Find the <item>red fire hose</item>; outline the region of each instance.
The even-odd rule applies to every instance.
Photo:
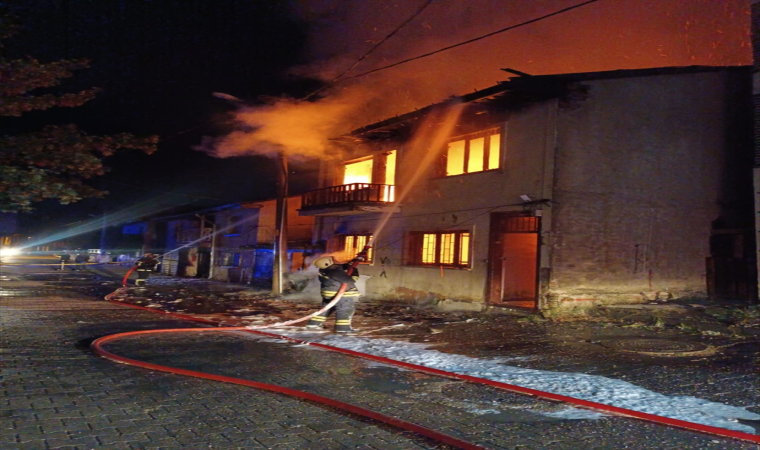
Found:
[[[132,272],[136,270],[137,266],[133,266],[126,274],[123,279],[122,282],[122,286],[125,287],[127,286],[127,282],[129,277]]]
[[[389,424],[462,449],[472,450],[484,448],[423,427],[353,405],[324,397],[274,385],[247,380],[146,363],[110,353],[102,348],[103,344],[133,335],[159,333],[176,333],[222,331],[244,331],[303,344],[404,368],[449,378],[453,378],[478,384],[483,384],[513,392],[566,403],[588,409],[652,422],[698,432],[760,444],[760,436],[754,434],[680,420],[613,406],[472,376],[459,374],[332,346],[302,340],[296,338],[259,331],[253,329],[281,326],[301,321],[318,314],[330,307],[339,300],[347,285],[343,284],[336,298],[323,309],[307,317],[292,321],[257,327],[229,327],[198,329],[171,329],[136,331],[107,336],[94,341],[91,346],[96,354],[111,360],[144,368],[255,387],[318,402]],[[105,297],[115,303],[159,313],[182,319],[215,325],[215,322],[186,315],[161,311],[150,308],[113,301],[111,297],[121,289]],[[356,260],[346,273],[350,275],[360,260]],[[359,255],[366,254],[367,246]]]

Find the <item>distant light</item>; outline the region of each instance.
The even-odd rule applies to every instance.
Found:
[[[19,249],[15,248],[4,248],[0,249],[0,256],[15,256],[20,254],[21,252]]]

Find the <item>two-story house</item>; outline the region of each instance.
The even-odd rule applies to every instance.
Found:
[[[346,156],[342,162],[323,161],[321,188],[304,194],[300,215],[315,217],[314,240],[324,242],[326,251],[347,260],[369,243],[372,253],[360,273],[367,275],[366,294],[369,298],[476,309],[489,305],[540,308],[643,302],[693,296],[756,298],[753,229],[751,86],[749,67],[676,67],[538,76],[517,75],[498,85],[360,128],[336,140]]]

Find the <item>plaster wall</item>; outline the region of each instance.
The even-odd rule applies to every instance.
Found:
[[[370,276],[366,283],[366,296],[375,299],[396,300],[418,303],[448,304],[452,301],[479,305],[485,301],[488,263],[488,248],[490,213],[505,211],[524,211],[524,202],[519,196],[526,194],[536,199],[543,198],[553,172],[546,167],[553,163],[553,154],[547,154],[547,148],[554,149],[554,139],[556,102],[550,101],[528,107],[512,114],[507,122],[493,125],[502,127],[502,164],[499,170],[441,178],[432,177],[432,168],[415,163],[421,159],[411,148],[402,146],[399,150],[399,165],[397,169],[397,192],[400,199],[400,212],[385,218],[379,214],[323,217],[317,238],[326,240],[335,234],[357,234],[372,233],[376,238],[374,248],[374,264],[359,266],[360,274]],[[404,246],[407,231],[441,231],[445,230],[468,230],[472,240],[471,265],[469,269],[405,266]],[[424,171],[415,186],[406,185],[404,180],[412,180],[417,170]]]
[[[709,254],[710,223],[720,215],[721,187],[725,167],[727,118],[725,113],[727,97],[726,75],[718,72],[587,81],[590,96],[576,109],[561,111],[558,118],[558,142],[554,199],[550,290],[565,305],[584,300],[597,303],[646,301],[656,296],[702,296],[706,294],[705,259]]]

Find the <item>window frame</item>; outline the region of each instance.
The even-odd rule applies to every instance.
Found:
[[[467,269],[471,268],[473,251],[472,246],[473,242],[472,231],[467,229],[458,229],[456,230],[439,230],[409,231],[407,238],[407,252],[406,265],[410,266],[425,267],[437,267],[461,269]],[[442,247],[447,235],[454,235],[453,239],[449,244],[453,244],[453,248],[451,254],[452,259],[451,262],[442,262]],[[430,239],[431,235],[435,237],[435,243],[433,248],[428,250],[428,255],[435,259],[431,262],[426,262],[425,247],[425,241]]]
[[[239,267],[242,259],[240,252],[227,251],[223,251],[220,255],[218,266],[224,268],[232,268]]]
[[[344,263],[354,258],[363,248],[355,246],[349,251],[346,246],[347,245],[347,241],[352,240],[357,243],[362,240],[366,243],[371,242],[373,235],[370,233],[346,233],[334,235],[329,249],[328,247],[328,252],[333,253],[338,253],[343,255]],[[373,264],[374,260],[374,252],[372,248],[370,248],[366,260],[361,262],[361,264]]]
[[[231,237],[238,236],[242,235],[242,231],[243,217],[240,215],[233,215],[227,217],[227,226],[226,233],[222,235],[225,237]]]
[[[503,127],[499,126],[450,138],[447,142],[442,152],[439,169],[439,176],[445,178],[470,174],[494,171],[502,168],[504,149],[504,131]],[[449,172],[450,145],[464,140],[464,148],[461,150],[462,154],[462,163],[461,172],[452,174],[447,173]],[[471,142],[483,138],[482,169],[470,171]],[[494,159],[492,156],[492,136],[498,136],[498,140],[499,144],[498,153]],[[492,161],[496,162],[497,166],[493,168],[489,168]]]

